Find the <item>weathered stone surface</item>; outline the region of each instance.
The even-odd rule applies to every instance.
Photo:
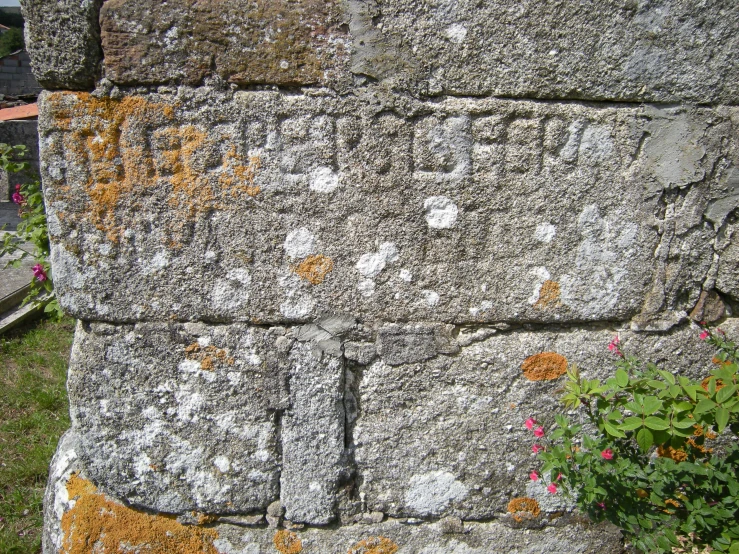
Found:
[[[137,547],[164,554],[162,543],[173,539],[156,534],[163,529],[181,539],[186,539],[189,546],[211,554],[255,554],[275,552],[275,534],[289,531],[215,523],[207,526],[181,526],[160,515],[143,513],[124,506],[119,500],[103,494],[88,482],[85,470],[73,447],[73,438],[62,441],[53,463],[45,501],[44,554],[57,554],[70,551],[61,547],[76,539],[81,544],[95,533],[104,539],[96,543],[96,551],[102,554],[113,554],[121,548]],[[307,528],[293,533],[292,542],[299,540],[302,554],[342,554],[384,537],[385,544],[399,547],[399,552],[413,554],[487,554],[500,552],[520,554],[600,554],[605,552],[618,554],[624,551],[621,535],[613,526],[588,524],[583,519],[567,516],[539,522],[540,529],[515,529],[500,520],[484,523],[464,522],[463,533],[449,533],[449,526],[442,522],[407,525],[398,520],[387,520],[383,523],[347,525],[334,529]],[[101,508],[106,509],[80,513],[86,507]],[[121,516],[125,516],[129,527],[121,528]]]
[[[77,325],[68,383],[73,428],[80,438],[78,454],[84,460],[88,476],[101,488],[135,506],[166,512],[246,513],[264,508],[278,498],[280,461],[276,411],[285,406],[286,387],[274,349],[275,337],[262,329],[243,326],[211,327],[200,324],[172,325],[143,323],[119,327],[96,323]]]
[[[343,360],[319,348],[318,344],[295,342],[290,351],[290,408],[285,412],[282,422],[282,465],[280,497],[282,505],[286,507],[285,518],[293,522],[325,525],[335,518],[336,494],[341,476],[345,473],[343,382]]]
[[[22,0],[21,7],[25,22],[25,45],[31,57],[34,75],[40,84],[47,89],[92,90],[100,73],[101,52],[98,16],[103,0]]]
[[[613,374],[615,357],[606,349],[616,330],[571,329],[530,331],[521,330],[497,334],[467,346],[455,355],[440,355],[422,362],[393,365],[381,358],[346,379],[353,384],[359,408],[349,418],[360,484],[359,491],[369,510],[381,511],[392,517],[431,517],[454,516],[467,520],[491,518],[502,511],[513,496],[536,496],[542,504],[551,503],[545,485],[530,491],[528,473],[540,467],[531,449],[535,437],[523,426],[526,419],[533,416],[547,430],[554,425],[553,414],[560,410],[557,391],[564,379],[530,381],[520,368],[525,359],[542,352],[555,352],[578,366],[587,378],[607,378]],[[623,351],[654,362],[667,369],[702,379],[711,368],[712,349],[698,339],[698,330],[686,327],[667,335],[651,335],[623,330],[619,332]],[[726,323],[732,337],[736,319]]]
[[[244,85],[265,83],[290,86],[319,84],[336,81],[335,73],[345,65],[349,55],[349,41],[337,3],[333,0],[239,0],[231,2],[182,0],[169,1],[164,4],[156,0],[109,0],[102,7],[100,19],[106,77],[118,84],[156,84],[169,83],[199,85],[205,77],[216,76],[230,82]]]
[[[42,100],[41,123],[43,172],[50,217],[55,281],[63,307],[77,317],[121,322],[142,319],[273,322],[307,321],[328,310],[371,320],[469,322],[523,321],[548,322],[622,320],[638,316],[644,329],[651,321],[691,310],[714,263],[714,227],[705,222],[705,210],[715,198],[726,198],[725,175],[737,153],[734,109],[606,106],[449,98],[434,104],[372,93],[363,98],[248,92],[227,95],[206,87],[180,90],[174,95],[128,96],[119,101],[80,94],[47,93]]]
[[[481,4],[470,0],[440,5],[429,1],[393,0],[326,2],[321,0],[237,2],[179,0],[162,4],[154,1],[109,0],[101,12],[102,39],[107,77],[120,84],[199,84],[211,74],[241,84],[313,85],[322,84],[344,89],[355,76],[358,84],[379,79],[387,86],[422,94],[488,95],[539,98],[716,103],[738,103],[739,65],[735,57],[739,7],[721,0],[706,1],[699,9],[686,0],[663,0],[646,3],[630,1],[605,5],[594,3],[522,3],[512,0],[496,0]]]

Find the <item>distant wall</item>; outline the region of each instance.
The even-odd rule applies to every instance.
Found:
[[[689,2],[436,2],[415,0],[227,2],[112,0],[106,2],[24,1],[28,48],[44,91],[40,100],[41,167],[49,217],[55,283],[63,309],[79,319],[68,382],[73,425],[54,458],[46,502],[45,552],[76,552],[94,536],[102,553],[137,544],[155,551],[266,552],[392,552],[445,553],[622,552],[624,543],[613,527],[585,525],[570,503],[527,477],[536,464],[524,421],[531,416],[551,428],[563,372],[573,362],[589,377],[607,378],[614,362],[606,344],[617,334],[624,349],[696,377],[708,371],[711,355],[698,338],[691,319],[720,321],[730,334],[739,330],[731,311],[738,306],[739,107],[738,4],[708,0],[699,11]],[[542,512],[522,521],[505,513],[511,499],[529,497]]]
[[[22,50],[20,51],[0,58],[0,94],[11,96],[17,96],[36,95],[42,91],[41,87],[32,72],[31,61],[28,51]]]

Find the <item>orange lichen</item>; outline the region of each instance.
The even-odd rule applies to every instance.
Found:
[[[236,147],[232,146],[228,152],[224,157],[223,166],[223,172],[219,178],[220,185],[231,188],[230,195],[235,198],[242,193],[252,197],[256,196],[260,191],[260,187],[253,184],[257,171],[261,166],[261,160],[259,156],[250,156],[247,166],[243,164],[243,157],[237,154]]]
[[[297,266],[293,268],[293,271],[302,278],[314,285],[319,284],[323,282],[327,274],[333,270],[333,261],[327,257],[319,254],[317,255],[310,255]]]
[[[168,554],[175,552],[182,554],[219,554],[212,542],[219,537],[215,530],[192,526],[185,526],[177,522],[173,516],[149,514],[132,509],[112,501],[98,492],[95,485],[73,473],[67,484],[68,498],[76,500],[74,506],[62,516],[61,526],[63,537],[60,554],[73,554],[135,552],[143,554]]]
[[[538,517],[541,512],[538,502],[534,499],[526,497],[520,497],[518,498],[514,498],[507,504],[507,511],[513,515],[514,520],[520,522],[524,519],[528,519],[532,517]]]
[[[542,309],[550,307],[555,307],[559,305],[560,295],[560,284],[551,280],[547,280],[540,286],[539,297],[533,307]]]
[[[282,554],[298,554],[302,552],[302,543],[296,533],[284,530],[281,530],[276,532],[273,538],[273,542],[276,549]]]
[[[660,457],[669,458],[677,462],[681,462],[686,460],[688,456],[686,452],[682,448],[676,449],[670,446],[659,446],[657,449],[657,455]]]
[[[715,379],[716,383],[715,391],[720,391],[725,385],[721,379],[717,379],[713,376],[706,377],[701,383],[701,387],[706,391],[708,391],[710,382]]]
[[[226,350],[210,345],[202,348],[199,343],[195,342],[184,348],[186,359],[200,362],[201,369],[208,371],[213,371],[216,367],[217,363],[226,363],[229,365],[234,365],[235,361],[234,357],[229,357]]]
[[[58,130],[64,133],[63,141],[69,166],[83,168],[89,177],[84,189],[88,197],[88,204],[78,216],[104,232],[111,242],[119,242],[131,213],[138,209],[142,191],[150,187],[169,187],[167,203],[176,212],[174,217],[168,219],[166,244],[171,248],[179,248],[186,239],[186,224],[199,218],[209,211],[226,209],[234,205],[234,198],[242,195],[253,196],[259,193],[259,187],[254,185],[254,180],[261,163],[259,156],[251,156],[247,162],[231,146],[219,168],[212,158],[219,140],[228,140],[223,136],[210,137],[205,130],[193,125],[174,125],[174,105],[151,102],[143,97],[126,97],[120,100],[94,97],[86,93],[60,93],[50,93],[48,102]]]
[[[566,373],[567,367],[567,359],[562,355],[552,352],[545,352],[528,357],[522,364],[521,368],[526,378],[533,381],[546,380],[552,380],[557,378]]]
[[[208,371],[212,371],[215,367],[213,358],[207,355],[201,360],[201,369]]]
[[[380,536],[381,537],[370,537],[355,544],[348,550],[348,554],[395,554],[398,550],[398,545],[388,538]]]

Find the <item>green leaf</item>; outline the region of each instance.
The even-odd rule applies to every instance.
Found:
[[[716,407],[716,403],[709,399],[701,399],[697,404],[693,412],[695,415],[700,414],[712,410]]]
[[[724,402],[730,398],[736,393],[737,387],[734,385],[725,386],[718,391],[716,395],[716,401],[720,403]]]
[[[670,385],[674,385],[676,383],[675,378],[670,372],[663,370],[658,370],[658,372]]]
[[[637,443],[641,449],[645,452],[649,450],[653,443],[653,435],[651,431],[645,427],[638,432],[636,437]]]
[[[729,419],[729,410],[723,407],[718,407],[716,411],[716,421],[718,434],[722,432],[728,423]]]
[[[645,396],[643,404],[644,408],[643,415],[650,415],[658,411],[663,407],[663,403],[655,396]]]
[[[644,423],[648,428],[655,430],[665,430],[670,428],[668,422],[661,418],[653,416],[645,417]]]
[[[606,421],[603,422],[605,430],[608,434],[616,438],[624,438],[627,436],[623,432],[610,423]]]
[[[680,419],[674,418],[672,421],[672,425],[677,428],[682,429],[686,429],[691,428],[695,425],[695,421],[690,419]]]
[[[667,384],[661,381],[657,380],[647,380],[647,385],[654,389],[665,390],[668,386]]]
[[[634,430],[643,426],[642,418],[631,416],[632,417],[627,417],[621,425],[619,425],[619,429],[625,431]]]
[[[615,379],[617,384],[621,387],[625,387],[628,385],[629,381],[628,373],[622,369],[618,369],[615,374]]]

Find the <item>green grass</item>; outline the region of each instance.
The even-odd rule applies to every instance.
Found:
[[[40,552],[42,519],[42,501],[50,462],[61,434],[69,427],[68,405],[65,385],[69,354],[74,330],[74,321],[68,317],[60,322],[42,321],[33,323],[0,337],[0,554],[31,554]]]

